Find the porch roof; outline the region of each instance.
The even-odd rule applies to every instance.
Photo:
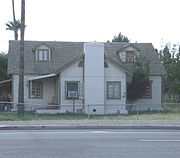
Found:
[[[58,74],[56,74],[52,73],[54,74],[43,75],[29,78],[29,81],[42,79],[56,76]]]
[[[1,81],[0,80],[0,84],[4,84],[12,81],[12,79],[7,80]]]

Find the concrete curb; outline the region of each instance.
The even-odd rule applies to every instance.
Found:
[[[95,130],[102,129],[153,129],[170,130],[180,130],[180,126],[170,126],[172,125],[166,126],[74,126],[58,125],[14,125],[10,126],[4,125],[6,126],[0,126],[0,130],[83,130],[97,129]]]

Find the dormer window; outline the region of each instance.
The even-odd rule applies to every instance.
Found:
[[[126,62],[134,62],[135,58],[135,56],[134,51],[126,51]]]
[[[120,62],[131,62],[129,63],[135,62],[137,56],[138,58],[139,54],[139,53],[141,50],[133,44],[128,44],[124,46],[123,45],[123,49],[122,47],[121,49],[117,51],[117,55],[119,55],[119,58]]]
[[[50,50],[48,49],[37,49],[36,54],[36,61],[40,61],[39,62],[43,61],[47,62],[50,61]]]

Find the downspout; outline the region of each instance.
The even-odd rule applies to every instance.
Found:
[[[60,106],[61,104],[61,74],[59,74],[58,77],[58,89],[59,93],[58,96],[58,102]]]
[[[83,97],[82,101],[83,107],[83,111],[85,108],[85,104],[84,106],[85,102],[85,91],[84,86],[85,88],[85,82],[84,84],[85,80],[85,76],[84,78],[85,71],[84,66],[85,66],[84,61],[85,61],[83,57],[83,68],[82,66],[83,70]]]

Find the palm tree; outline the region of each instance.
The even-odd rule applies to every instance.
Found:
[[[21,26],[21,21],[20,20],[16,20],[14,21],[10,21],[7,23],[6,24],[6,28],[7,26],[6,30],[10,30],[15,32],[14,33],[15,40],[18,40],[18,30],[20,30]]]
[[[20,30],[21,26],[21,21],[20,20],[16,20],[15,13],[15,11],[14,0],[12,0],[12,4],[13,16],[13,21],[8,21],[10,22],[6,23],[6,28],[7,26],[6,30],[10,30],[15,32],[14,33],[15,40],[18,40],[18,30]]]
[[[21,0],[21,27],[20,32],[21,30],[20,46],[20,50],[19,65],[19,80],[18,101],[17,110],[18,108],[17,114],[19,115],[23,115],[24,113],[24,39],[25,23],[25,0]]]

